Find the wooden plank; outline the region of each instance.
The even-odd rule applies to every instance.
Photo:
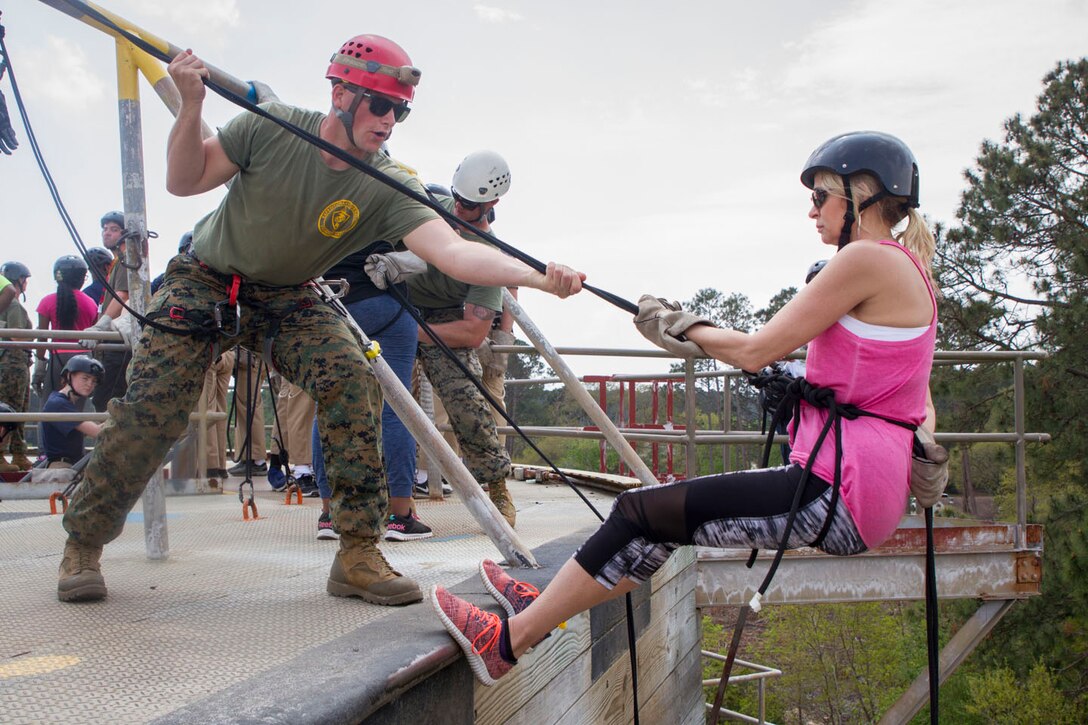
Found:
[[[698,723],[705,723],[705,707],[703,699],[701,683],[701,650],[700,641],[697,637],[695,645],[677,661],[661,685],[640,707],[640,721],[648,723],[675,723],[690,719],[693,714],[699,714]]]
[[[590,648],[590,623],[589,614],[584,612],[569,620],[565,630],[559,630],[520,658],[519,665],[493,687],[486,687],[476,682],[474,701],[477,724],[506,723],[535,695],[542,690],[553,691],[552,683],[558,678]]]
[[[676,675],[676,665],[692,657],[690,652],[699,648],[698,618],[694,605],[694,569],[689,567],[683,575],[674,577],[661,587],[654,599],[655,611],[648,628],[638,642],[640,695],[645,703],[663,688],[669,695],[662,695],[666,700],[672,696],[674,688],[665,682]],[[634,718],[631,706],[629,658],[620,659],[583,694],[558,722],[567,725],[578,723],[628,723]],[[681,678],[676,684],[676,692],[683,692],[686,687],[694,687],[702,692],[697,668],[693,677]],[[673,604],[666,610],[666,602]]]

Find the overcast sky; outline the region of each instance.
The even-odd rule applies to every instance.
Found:
[[[251,0],[105,0],[100,5],[241,78],[264,80],[288,103],[327,111],[330,94],[324,76],[330,54],[355,33],[383,34],[402,45],[423,73],[411,116],[390,139],[394,155],[417,169],[425,180],[447,183],[458,161],[470,151],[491,147],[510,161],[514,184],[497,208],[496,235],[540,259],[561,261],[587,272],[591,283],[633,301],[643,292],[685,300],[704,287],[745,294],[758,309],[783,287],[800,284],[808,264],[827,255],[806,215],[808,193],[797,180],[802,164],[818,143],[845,130],[874,129],[894,133],[909,144],[920,162],[922,210],[933,219],[952,224],[967,169],[985,138],[1000,140],[1006,117],[1031,114],[1044,76],[1059,61],[1082,56],[1088,34],[1088,2],[1074,1],[765,2],[761,3],[529,0],[370,2]],[[99,217],[122,204],[113,39],[37,1],[22,0],[5,7],[6,44],[42,150],[85,243],[100,244]],[[34,273],[27,307],[55,289],[50,279],[53,260],[74,251],[32,157],[22,122],[13,121],[21,145],[12,157],[0,157],[0,256],[28,263]],[[141,84],[148,223],[160,236],[151,248],[153,275],[163,270],[181,234],[219,202],[219,190],[190,199],[173,198],[164,189],[165,142],[172,118],[146,83]],[[556,346],[647,347],[624,312],[586,293],[566,302],[525,290],[525,307]],[[665,370],[668,363],[572,357],[570,364],[581,374]],[[235,107],[211,97],[204,117],[213,128],[235,115]],[[15,116],[10,83],[0,85]]]

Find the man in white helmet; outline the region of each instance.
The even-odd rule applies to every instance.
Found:
[[[445,410],[468,468],[478,482],[487,489],[491,500],[511,525],[515,524],[516,510],[505,484],[511,461],[498,436],[491,406],[468,378],[435,344],[431,337],[420,328],[418,357]],[[477,350],[486,341],[496,318],[502,315],[502,287],[465,284],[447,275],[429,264],[426,272],[408,279],[411,301],[421,312],[435,336],[451,348],[478,380],[485,376]],[[477,151],[467,156],[455,171],[449,196],[435,193],[435,199],[459,218],[489,233],[495,206],[509,188],[511,180],[510,170],[503,157],[492,151]],[[462,230],[461,235],[467,240],[483,243],[481,239]]]

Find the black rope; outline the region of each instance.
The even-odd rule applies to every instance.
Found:
[[[560,470],[511,417],[480,381],[457,356],[455,352],[435,333],[420,313],[395,285],[390,288],[393,296],[431,339],[444,355],[450,359],[490,404],[541,459],[565,483],[578,495],[600,521],[604,520],[603,516],[569,478]]]
[[[938,724],[939,697],[939,641],[938,620],[939,616],[935,566],[935,550],[933,508],[929,507],[924,509],[924,515],[926,527],[926,564],[925,587],[928,669],[930,708],[930,721],[932,725]]]
[[[604,521],[604,517],[582,492],[550,459],[520,427],[507,412],[445,342],[432,329],[419,312],[396,286],[390,286],[389,290],[401,306],[401,311],[407,311],[445,356],[450,359],[490,404],[527,444],[531,447],[562,481],[576,493],[600,521]],[[637,639],[634,623],[633,598],[629,591],[625,596],[625,607],[631,675],[634,725],[639,725]]]

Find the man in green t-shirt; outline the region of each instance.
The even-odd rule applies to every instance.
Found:
[[[423,598],[417,584],[390,568],[376,544],[384,530],[387,496],[378,441],[381,393],[356,336],[343,317],[307,283],[342,258],[380,239],[403,239],[407,248],[451,275],[475,284],[532,286],[562,297],[579,292],[584,276],[569,267],[550,263],[544,275],[489,247],[464,241],[429,209],[255,114],[238,115],[207,140],[200,135],[207,67],[189,50],[175,57],[168,69],[182,100],[167,145],[166,187],[177,196],[198,195],[232,181],[220,205],[195,225],[192,251],[170,260],[162,287],[154,297],[130,367],[128,394],[110,402],[110,415],[63,521],[69,535],[59,573],[58,596],[62,601],[99,600],[107,595],[100,567],[102,547],[120,534],[127,514],[172,443],[182,432],[202,390],[204,375],[224,341],[267,352],[272,366],[317,401],[319,429],[332,488],[331,510],[341,541],[326,584],[327,592],[385,605],[409,604]],[[273,102],[262,104],[268,113],[310,131],[354,157],[422,192],[419,182],[378,150],[408,113],[420,75],[403,49],[385,37],[365,35],[349,39],[333,57],[325,77],[332,81],[330,110],[326,115]]]
[[[442,413],[436,400],[436,422],[449,421],[467,467],[512,527],[516,523],[516,510],[505,483],[510,466],[509,454],[501,444],[491,406],[473,383],[420,327],[418,357],[441,403]],[[477,351],[487,338],[494,320],[503,310],[502,287],[467,284],[450,277],[429,263],[427,271],[407,280],[411,301],[419,309],[433,334],[449,347],[477,380],[483,380],[484,372]],[[449,195],[435,194],[437,200],[460,219],[490,233],[494,207],[510,187],[511,176],[507,162],[493,151],[477,151],[466,157],[455,171]],[[473,243],[484,244],[483,239],[462,231],[462,236]]]

